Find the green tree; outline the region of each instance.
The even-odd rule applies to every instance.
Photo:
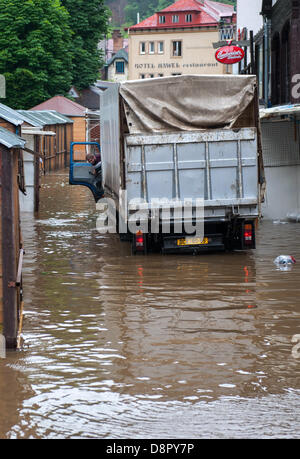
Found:
[[[103,64],[102,54],[98,47],[98,43],[108,31],[108,21],[110,13],[108,9],[104,4],[104,0],[61,0],[62,5],[67,9],[70,15],[70,24],[71,28],[74,33],[73,40],[73,62],[74,66],[73,71],[73,83],[78,89],[82,89],[88,86],[99,78],[99,70]]]
[[[71,39],[72,33],[68,24],[69,16],[67,12],[61,5],[60,0],[4,0],[0,0],[0,73],[6,77],[6,99],[2,101],[14,108],[27,109],[59,93],[64,94],[69,90],[72,80],[72,56]]]

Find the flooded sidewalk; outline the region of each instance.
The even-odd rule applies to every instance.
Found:
[[[23,348],[18,352],[7,352],[7,359],[0,359],[0,438],[299,438],[300,351],[295,336],[300,334],[300,223],[262,222],[258,227],[257,250],[250,252],[192,255],[164,255],[132,256],[129,244],[120,241],[117,235],[101,235],[96,230],[96,208],[89,190],[82,187],[69,186],[67,173],[43,177],[40,215],[22,214],[22,228],[25,250],[23,277],[24,297]],[[293,255],[298,262],[289,269],[280,269],[272,262],[280,254]]]

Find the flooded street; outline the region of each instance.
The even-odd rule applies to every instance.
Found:
[[[300,335],[300,263],[287,270],[279,270],[272,262],[280,254],[292,255],[300,261],[300,224],[279,224],[264,222],[259,226],[256,251],[248,253],[214,254],[201,256],[167,255],[131,256],[129,243],[120,242],[117,235],[101,235],[96,230],[96,211],[92,196],[86,188],[69,186],[67,174],[61,173],[43,178],[40,214],[36,217],[24,214],[22,220],[23,238],[26,252],[23,271],[24,299],[23,347],[19,352],[7,352],[7,359],[0,359],[0,438],[106,438],[111,439],[146,438],[300,438],[300,352],[292,341],[293,335]]]

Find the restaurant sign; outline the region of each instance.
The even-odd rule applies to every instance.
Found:
[[[237,46],[233,45],[228,45],[222,47],[216,51],[215,56],[216,60],[221,63],[224,64],[234,64],[239,62],[244,58],[245,54],[243,49]]]

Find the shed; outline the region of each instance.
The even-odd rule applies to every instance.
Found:
[[[27,153],[23,153],[24,165],[24,189],[26,183],[26,194],[20,192],[20,207],[21,211],[30,211],[37,210],[39,201],[39,171],[40,165],[38,161],[36,166],[36,159],[32,153],[38,150],[38,146],[40,142],[40,136],[45,134],[42,125],[39,121],[28,118],[26,114],[22,114],[15,110],[3,104],[0,104],[0,126],[13,133],[21,135],[26,141],[26,145],[32,152],[31,154]],[[36,134],[24,134],[29,130],[34,130]]]
[[[18,343],[18,338],[22,321],[22,312],[23,308],[22,295],[22,272],[23,250],[20,223],[19,190],[22,185],[20,181],[22,162],[21,150],[25,147],[25,141],[14,133],[0,126],[0,175],[1,179],[0,188],[0,202],[1,214],[0,237],[0,274],[1,278],[0,287],[0,334],[4,336],[7,348],[16,348]]]
[[[70,145],[73,140],[73,120],[53,110],[30,111],[18,110],[18,113],[24,116],[34,122],[42,126],[42,130],[45,132],[55,133],[55,136],[47,135],[43,136],[42,140],[38,148],[37,152],[41,154],[43,159],[43,166],[44,174],[53,171],[64,168],[69,164],[70,156]]]
[[[26,116],[26,111],[22,114],[6,105],[0,103],[0,126],[16,134],[21,134],[21,130],[22,126],[33,127],[38,128],[42,128],[41,123]]]
[[[74,124],[73,127],[73,142],[84,142],[88,141],[88,123],[89,125],[88,116],[88,111],[86,107],[75,102],[63,96],[58,95],[32,108],[31,111],[49,110],[53,110],[61,114],[66,116],[72,120]],[[86,147],[83,145],[76,145],[75,155],[75,159],[80,160],[85,160]]]
[[[40,112],[33,112],[22,110],[15,110],[3,104],[0,104],[0,125],[11,132],[22,136],[26,141],[27,152],[24,153],[25,178],[26,188],[26,195],[20,194],[20,206],[22,211],[37,211],[39,207],[40,172],[41,166],[40,157],[43,161],[42,170],[46,173],[53,170],[64,168],[68,165],[70,156],[70,144],[73,138],[73,121],[66,117],[54,111]]]

